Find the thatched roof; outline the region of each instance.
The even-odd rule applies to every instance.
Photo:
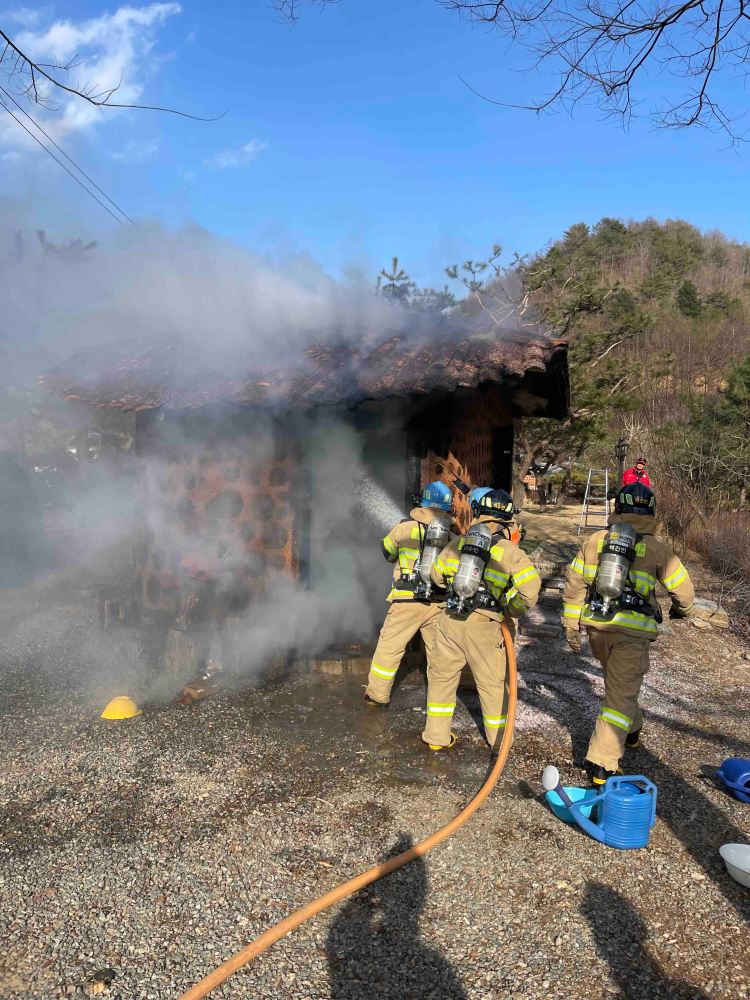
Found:
[[[196,407],[226,403],[280,407],[331,405],[356,405],[368,401],[477,387],[481,384],[505,384],[519,396],[537,399],[534,409],[551,416],[564,417],[568,408],[567,354],[565,342],[542,339],[524,339],[518,331],[447,330],[436,327],[433,340],[397,335],[369,347],[349,342],[332,345],[319,343],[283,358],[238,352],[211,356],[208,349],[198,352],[178,337],[160,337],[138,342],[106,344],[81,350],[37,380],[38,384],[57,395],[95,405],[130,410]]]

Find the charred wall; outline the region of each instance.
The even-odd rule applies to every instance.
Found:
[[[170,411],[142,411],[136,414],[137,491],[140,521],[135,544],[136,591],[145,610],[174,611],[181,565],[189,567],[195,575],[216,575],[216,613],[238,615],[264,597],[276,574],[300,576],[300,534],[304,535],[306,512],[306,484],[299,441],[284,432],[283,424],[259,408],[220,407]]]
[[[136,593],[145,610],[172,612],[175,608],[181,569],[216,577],[216,614],[241,615],[264,598],[279,573],[307,583],[310,567],[310,494],[312,473],[305,460],[304,428],[297,422],[274,418],[267,409],[229,406],[168,411],[141,411],[136,414],[137,489],[140,521],[135,544]],[[365,442],[365,463],[378,482],[384,474],[373,458],[367,458],[368,446],[386,465],[403,460],[396,457],[406,452],[403,479],[407,494],[437,478],[453,488],[459,528],[466,530],[471,518],[466,500],[453,486],[454,475],[473,485],[496,485],[493,445],[498,428],[513,426],[509,401],[501,386],[490,386],[484,391],[473,390],[429,397],[409,405],[372,404],[353,422]],[[356,525],[359,550],[363,548],[361,523]],[[388,428],[402,427],[398,434]]]

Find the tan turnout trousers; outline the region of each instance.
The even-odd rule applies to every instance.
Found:
[[[464,664],[468,663],[474,677],[481,704],[486,737],[492,749],[498,750],[507,721],[508,692],[506,670],[506,658],[500,621],[477,612],[471,613],[468,618],[456,617],[443,610],[438,621],[431,664],[428,674],[428,690],[426,726],[421,738],[430,745],[445,746],[449,745],[459,679]]]
[[[383,703],[389,702],[396,673],[409,641],[420,631],[425,645],[428,671],[431,663],[437,622],[441,612],[438,604],[415,601],[393,602],[386,616],[372,660],[366,692],[373,700]]]
[[[602,665],[605,687],[605,694],[586,755],[588,760],[610,771],[615,771],[624,752],[626,736],[642,727],[643,719],[638,700],[642,681],[649,668],[649,640],[621,633],[604,631],[589,627],[587,631],[592,652]]]

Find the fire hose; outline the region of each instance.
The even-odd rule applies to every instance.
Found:
[[[500,621],[506,650],[509,685],[509,696],[507,712],[507,723],[498,755],[490,773],[480,791],[453,820],[426,839],[406,851],[342,884],[304,906],[265,932],[182,995],[181,1000],[200,1000],[262,952],[307,920],[359,890],[422,856],[453,834],[477,811],[497,783],[507,760],[514,729],[517,695],[516,658],[511,634],[506,622]]]

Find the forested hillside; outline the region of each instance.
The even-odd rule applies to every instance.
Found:
[[[605,217],[593,227],[578,222],[536,254],[516,259],[509,269],[499,266],[500,246],[488,258],[446,268],[449,279],[463,283],[466,294],[460,301],[449,300],[447,293],[413,288],[405,271],[382,271],[378,291],[416,309],[449,309],[506,328],[514,325],[559,336],[569,341],[572,407],[570,418],[564,422],[541,420],[516,422],[518,484],[529,468],[546,477],[556,466],[565,470],[554,477],[563,488],[584,477],[589,467],[616,466],[612,448],[621,433],[629,440],[631,459],[644,454],[669,531],[680,543],[704,550],[729,581],[738,600],[743,592],[750,612],[750,519],[745,511],[750,480],[750,245],[732,241],[719,231],[703,233],[683,220],[627,222]]]
[[[717,231],[704,235],[685,222],[623,224],[606,218],[591,229],[579,223],[521,269],[533,312],[570,339],[571,371],[574,417],[569,429],[573,449],[586,461],[587,451],[598,444],[608,448],[612,436],[624,429],[636,448],[647,451],[652,463],[658,463],[663,486],[689,487],[702,513],[720,507],[741,507],[745,502],[750,469],[748,433],[750,378],[750,247],[733,243]]]

